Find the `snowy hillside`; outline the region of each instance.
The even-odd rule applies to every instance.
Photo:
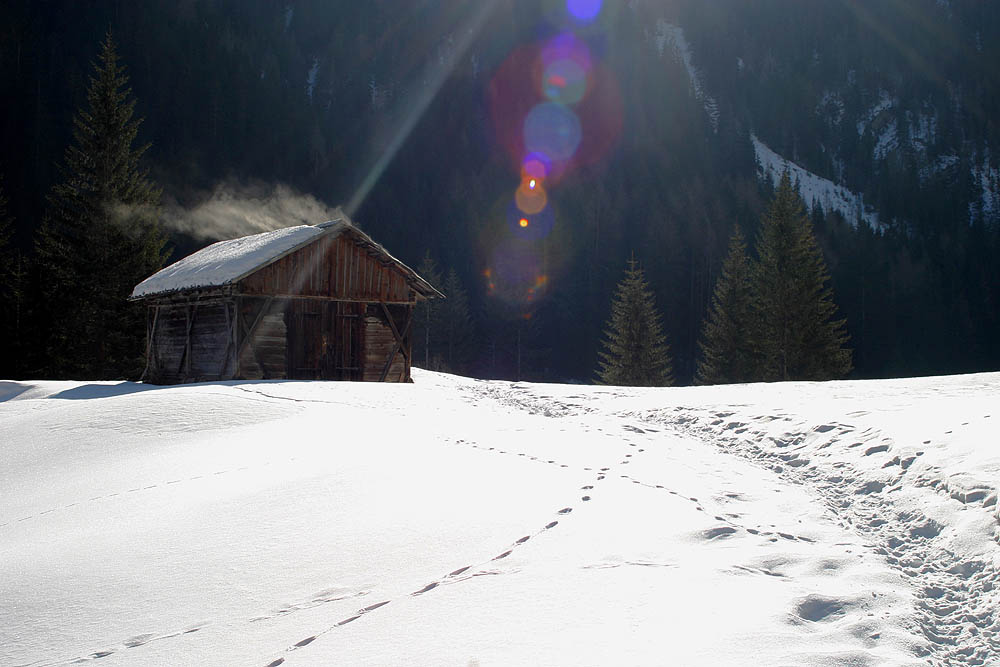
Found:
[[[217,383],[173,387],[77,382],[0,383],[0,664],[7,665],[307,665],[986,665],[1000,660],[997,577],[1000,560],[997,503],[1000,374],[874,382],[802,383],[701,388],[633,389],[477,381],[415,370],[413,385],[288,382]]]
[[[815,174],[779,155],[755,136],[751,135],[757,161],[762,172],[757,175],[776,184],[785,168],[789,170],[793,181],[798,183],[801,194],[808,206],[818,203],[825,213],[838,212],[851,224],[855,224],[860,217],[876,230],[880,226],[877,213],[865,207],[862,196]],[[703,105],[713,130],[718,132],[719,110],[717,100],[707,93],[693,59],[692,51],[682,28],[660,19],[656,24],[652,39],[661,58],[667,50],[683,64],[690,80],[694,95]],[[891,106],[891,99],[871,110],[864,123],[859,122],[858,129],[861,134],[874,118]],[[889,140],[884,137],[879,139],[883,157],[890,149]],[[840,101],[827,94],[820,106],[824,107]],[[885,134],[891,138],[895,137],[895,128]]]
[[[683,65],[689,77],[695,98],[701,101],[713,130],[717,133],[719,124],[719,112],[717,100],[706,93],[693,60],[692,52],[682,28],[660,19],[656,24],[653,39],[659,54],[662,57],[668,44],[672,53]]]
[[[880,225],[877,213],[865,207],[862,196],[817,175],[786,159],[771,149],[755,136],[751,135],[756,157],[762,171],[760,176],[770,180],[776,186],[785,170],[789,171],[793,183],[798,183],[800,193],[809,208],[817,202],[825,213],[839,212],[849,224],[855,224],[859,218],[864,220],[874,229],[878,229]]]

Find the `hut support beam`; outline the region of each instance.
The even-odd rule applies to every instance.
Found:
[[[147,312],[147,335],[146,358],[145,367],[139,381],[145,381],[149,370],[154,338],[156,334],[156,330],[160,306],[152,306],[153,316],[151,325],[149,324],[148,311]]]
[[[231,331],[231,341],[234,358],[233,367],[233,378],[237,380],[240,376],[239,334],[240,314],[240,309],[241,299],[236,296],[233,301],[233,311]]]
[[[230,354],[234,347],[234,342],[232,338],[233,328],[229,304],[227,303],[224,307],[226,319],[226,328],[230,335],[223,357],[222,363],[219,372],[219,380],[225,379],[225,371],[229,364]]]
[[[253,337],[256,330],[273,301],[273,297],[268,297],[258,311],[253,322],[249,328],[244,334],[243,342],[237,353],[237,358],[242,355],[245,350],[248,346],[255,360],[263,370],[263,365],[258,358],[254,347],[252,343]]]
[[[185,339],[185,346],[177,373],[183,373],[189,380],[190,371],[191,343],[191,334],[197,311],[198,304],[196,303],[192,306],[185,307],[186,328]]]
[[[406,348],[404,341],[405,337],[408,333],[412,322],[412,316],[409,315],[401,335],[388,308],[384,302],[380,302],[384,314],[393,334],[395,341],[393,348],[381,373],[379,381],[384,382],[386,378],[397,353],[402,352],[405,360],[402,382],[406,380],[406,366],[409,362],[409,352]],[[412,315],[412,311],[408,309],[408,314]]]

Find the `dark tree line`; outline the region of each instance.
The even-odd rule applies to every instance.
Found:
[[[763,381],[844,379],[852,369],[851,352],[847,345],[846,320],[838,318],[826,265],[801,199],[786,170],[762,221],[756,244],[756,261],[748,257],[745,241],[738,227],[734,231],[699,342],[700,356],[696,381],[702,385]],[[666,386],[673,383],[671,356],[651,289],[633,258],[618,286],[605,334],[598,375],[601,384],[640,386]]]
[[[157,223],[160,192],[150,181],[139,163],[148,145],[134,146],[142,119],[133,118],[135,101],[131,98],[128,81],[109,32],[104,40],[88,86],[87,105],[75,114],[73,137],[60,168],[61,180],[51,189],[43,222],[36,235],[32,267],[26,272],[8,257],[4,263],[4,332],[7,353],[0,374],[80,379],[105,379],[138,378],[144,359],[145,326],[142,309],[126,300],[135,285],[163,265],[165,238]]]
[[[851,351],[847,347],[846,320],[838,317],[826,264],[813,232],[813,226],[798,192],[785,171],[773,200],[763,218],[755,247],[757,259],[751,263],[740,231],[734,232],[700,342],[703,354],[696,379],[704,384],[784,380],[824,380],[845,378],[852,369]]]

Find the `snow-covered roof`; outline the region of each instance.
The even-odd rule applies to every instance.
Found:
[[[399,268],[422,295],[433,298],[443,296],[436,289],[344,218],[315,225],[300,225],[214,243],[176,262],[147,278],[135,287],[130,298],[138,299],[191,289],[220,287],[233,284],[262,268],[310,243],[325,234],[336,236],[349,230],[357,241],[372,249]]]
[[[214,243],[168,266],[147,278],[134,288],[131,297],[138,298],[193,288],[221,286],[234,283],[251,272],[270,263],[323,233],[323,228],[301,225]]]

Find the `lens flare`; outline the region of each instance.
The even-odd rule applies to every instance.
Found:
[[[587,87],[586,73],[580,65],[572,59],[564,58],[553,62],[546,67],[543,74],[542,88],[544,96],[551,101],[565,105],[572,105],[577,103],[584,97]]]
[[[535,105],[524,120],[524,144],[528,151],[542,153],[557,161],[568,161],[574,154],[581,141],[581,125],[578,117],[566,106],[551,102]]]
[[[593,21],[600,12],[602,4],[602,0],[567,0],[566,5],[568,13],[580,22],[588,22]]]
[[[522,178],[526,178],[540,180],[545,179],[548,175],[550,170],[551,164],[547,157],[539,153],[531,153],[524,158],[522,165]]]
[[[521,308],[534,304],[546,294],[549,286],[549,280],[543,268],[544,264],[542,254],[537,245],[518,240],[511,240],[495,249],[492,255],[492,262],[485,275],[488,294],[510,305]]]
[[[583,129],[581,143],[573,157],[574,165],[589,165],[603,161],[612,151],[617,144],[623,130],[624,107],[619,89],[613,74],[606,67],[596,66],[588,78],[589,84],[588,95],[574,108]]]
[[[494,140],[497,146],[506,152],[515,170],[523,169],[527,161],[536,161],[545,173],[532,173],[533,176],[548,176],[552,165],[552,156],[539,154],[525,154],[523,131],[525,117],[538,102],[537,77],[539,51],[537,46],[526,45],[517,48],[507,57],[494,74],[486,90],[487,103],[489,108]]]
[[[515,201],[507,209],[507,221],[508,229],[512,236],[519,239],[533,241],[539,241],[547,238],[554,228],[555,216],[550,205],[537,206],[538,202],[534,201],[527,202],[534,205],[530,212],[522,208],[522,202],[515,196]]]
[[[547,194],[544,188],[533,179],[524,182],[520,185],[515,194],[515,201],[518,209],[523,213],[529,215],[533,215],[542,211],[547,206]]]
[[[592,69],[592,63],[590,49],[587,44],[571,32],[564,32],[557,35],[544,44],[539,55],[543,68],[547,67],[559,61],[570,61],[574,63],[585,73]]]

